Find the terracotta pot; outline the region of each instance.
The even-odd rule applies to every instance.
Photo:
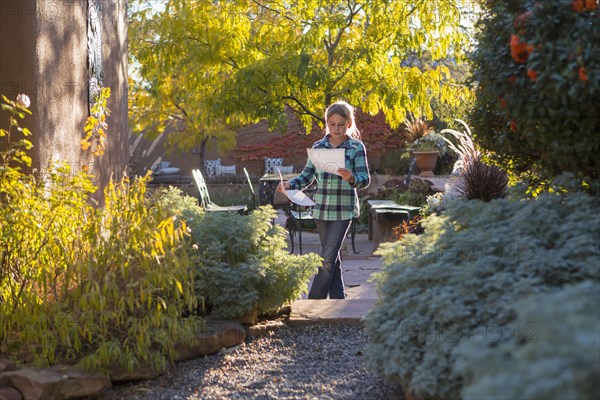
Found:
[[[416,164],[420,171],[419,177],[433,177],[434,175],[433,171],[436,165],[438,153],[437,151],[429,151],[423,152],[413,151],[412,154],[416,161]]]

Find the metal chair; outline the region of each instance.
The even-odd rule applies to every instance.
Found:
[[[294,237],[298,234],[299,254],[302,254],[302,223],[304,222],[313,220],[312,213],[312,207],[306,207],[300,206],[290,201],[290,205],[284,209],[284,211],[288,218],[287,219],[286,228],[288,229],[291,245],[290,251],[293,255],[295,246]],[[304,190],[304,193],[311,197],[315,190],[315,188],[311,185]]]
[[[243,170],[247,181],[249,185],[251,194],[252,206],[251,210],[257,209],[258,205],[258,200],[257,202],[255,191],[248,172],[246,168],[244,166]]]
[[[192,171],[195,180],[199,191],[199,198],[201,207],[205,209],[208,212],[237,212],[244,215],[247,211],[247,206],[245,205],[219,206],[211,201],[207,186],[203,176],[202,175],[201,170],[197,169]]]
[[[353,217],[351,223],[350,229],[348,233],[350,236],[352,246],[352,250],[354,254],[358,254],[361,252],[357,251],[356,252],[355,241],[356,227],[358,223],[359,219],[358,217]]]

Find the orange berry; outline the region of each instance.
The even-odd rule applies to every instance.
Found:
[[[588,79],[586,68],[583,66],[582,65],[579,69],[578,74],[580,80],[583,81],[588,81],[589,77]]]
[[[532,69],[528,69],[527,72],[528,77],[533,81],[536,81],[537,79],[537,73],[536,71]]]
[[[511,55],[513,59],[516,63],[526,63],[529,55],[534,49],[533,45],[526,42],[521,42],[519,36],[512,34],[510,44],[511,51]]]

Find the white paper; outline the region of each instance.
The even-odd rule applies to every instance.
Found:
[[[307,207],[313,206],[316,204],[307,196],[300,190],[286,190],[283,181],[283,177],[279,168],[277,168],[280,176],[280,180],[283,188],[283,194],[296,204]]]
[[[345,149],[307,149],[308,157],[316,168],[332,174],[340,175],[336,171],[341,168],[345,168]]]

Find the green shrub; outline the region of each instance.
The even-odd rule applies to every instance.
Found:
[[[474,57],[474,79],[478,82],[477,99],[471,119],[479,143],[486,149],[495,152],[503,166],[512,166],[517,173],[536,171],[542,178],[553,177],[565,171],[569,171],[586,180],[596,192],[600,190],[600,120],[598,116],[600,112],[600,46],[600,32],[598,2],[588,1],[589,7],[583,8],[581,0],[498,0],[486,2],[489,9],[487,15],[481,22],[481,31]]]
[[[454,164],[457,159],[456,155],[451,151],[447,151],[442,155],[438,155],[437,162],[436,160],[436,165],[433,171],[435,175],[448,175],[452,172]]]
[[[286,232],[281,226],[272,226],[272,221],[276,214],[271,206],[259,208],[248,215],[230,213],[204,212],[190,200],[182,199],[178,190],[174,189],[165,193],[165,197],[160,202],[172,205],[174,210],[189,224],[194,248],[196,248],[196,294],[200,302],[212,316],[219,318],[235,318],[255,310],[261,313],[268,313],[297,298],[306,291],[309,278],[315,273],[321,260],[316,254],[300,255],[292,255],[287,251]]]
[[[463,378],[456,368],[453,350],[461,340],[471,340],[472,334],[495,334],[497,327],[510,334],[515,316],[514,301],[525,295],[584,280],[600,280],[598,238],[600,234],[600,200],[580,193],[562,196],[544,193],[535,199],[517,201],[504,199],[489,202],[471,201],[448,202],[444,215],[431,215],[422,222],[426,232],[420,236],[406,235],[401,242],[383,244],[380,249],[384,265],[382,272],[376,276],[378,295],[377,302],[367,316],[365,325],[371,339],[366,354],[368,363],[374,370],[425,398],[459,399]],[[497,340],[506,341],[511,335],[503,335]]]
[[[162,209],[167,210],[177,218],[179,224],[186,223],[188,227],[198,225],[203,218],[205,211],[199,205],[198,199],[192,196],[185,195],[183,191],[176,187],[170,186],[166,188],[161,188],[155,192],[153,199],[159,204]]]
[[[461,362],[460,368],[469,379],[463,391],[463,399],[556,399],[597,399],[600,392],[600,323],[598,317],[600,313],[600,285],[588,281],[551,293],[537,294],[517,303],[514,307],[519,315],[513,327],[520,329],[514,339],[493,347],[484,342],[476,341],[461,346],[460,354],[467,359]]]
[[[403,187],[403,182],[400,180],[393,179],[395,180],[389,180],[385,182],[383,190],[379,193],[378,197],[384,199],[389,199],[394,201],[399,204],[408,205],[418,207],[423,206],[427,200],[427,196],[434,194],[429,184],[420,180],[411,180],[409,187],[405,190]]]
[[[473,106],[475,100],[472,92],[467,92],[465,96],[458,102],[454,104],[445,103],[434,97],[431,100],[431,105],[433,113],[433,118],[431,122],[436,132],[440,132],[455,125],[454,120],[460,117],[467,116]],[[469,67],[460,67],[461,72],[464,72],[465,79],[468,75],[467,71]]]
[[[169,213],[157,206],[151,206],[146,198],[145,181],[112,183],[105,189],[105,208],[95,209],[90,206],[90,195],[94,190],[90,177],[84,174],[72,175],[67,167],[53,165],[38,178],[23,173],[19,167],[30,164],[25,151],[31,147],[29,142],[13,140],[7,149],[0,152],[0,341],[0,353],[24,364],[46,365],[60,363],[76,363],[89,370],[103,370],[114,365],[131,367],[142,361],[158,367],[164,365],[172,355],[174,341],[186,339],[197,324],[195,319],[182,320],[181,315],[195,305],[190,260],[185,250],[189,245],[185,237],[185,225],[176,228]],[[5,98],[3,109],[11,112],[10,128],[18,127],[17,118],[26,112]],[[1,136],[10,136],[10,131],[0,131]]]
[[[163,366],[171,356],[174,342],[186,338],[194,322],[180,319],[185,310],[195,307],[190,260],[186,252],[185,227],[175,228],[170,214],[155,206],[151,208],[145,198],[145,181],[112,183],[105,190],[105,207],[97,211],[86,205],[87,195],[83,188],[90,184],[86,177],[68,178],[68,171],[59,170],[51,175],[51,181],[35,182],[33,178],[23,177],[25,184],[17,193],[10,193],[10,200],[0,206],[0,217],[3,221],[0,237],[0,245],[4,250],[2,282],[2,300],[0,309],[3,325],[0,332],[5,339],[5,344],[22,356],[29,353],[21,360],[43,365],[60,362],[79,363],[86,369],[101,370],[115,364],[131,367],[143,360],[157,366]]]
[[[192,263],[187,251],[190,246],[185,224],[176,227],[171,212],[149,201],[146,194],[146,179],[139,179],[132,183],[125,181],[118,184],[110,183],[105,190],[105,207],[100,212],[99,218],[92,220],[86,239],[91,249],[87,259],[82,260],[86,278],[85,284],[81,286],[81,295],[85,300],[85,313],[78,317],[84,322],[88,319],[93,322],[93,315],[97,315],[98,325],[123,336],[115,335],[122,343],[113,340],[103,344],[103,348],[114,352],[115,345],[122,345],[122,354],[114,354],[117,360],[130,367],[140,360],[149,360],[155,365],[163,365],[172,355],[173,345],[178,341],[187,339],[198,326],[199,321],[181,318],[186,311],[196,308]],[[105,362],[101,353],[83,360],[88,364]]]
[[[235,213],[206,212],[199,207],[195,198],[185,196],[178,188],[169,188],[158,192],[156,198],[163,208],[167,208],[186,222],[191,232],[195,261],[195,284],[198,304],[202,306],[201,313],[209,313],[216,318],[235,318],[255,310],[261,313],[268,313],[297,298],[307,289],[308,280],[320,263],[320,258],[314,254],[300,256],[288,254],[285,229],[271,224],[276,214],[271,206],[259,208],[248,215],[242,215]]]

